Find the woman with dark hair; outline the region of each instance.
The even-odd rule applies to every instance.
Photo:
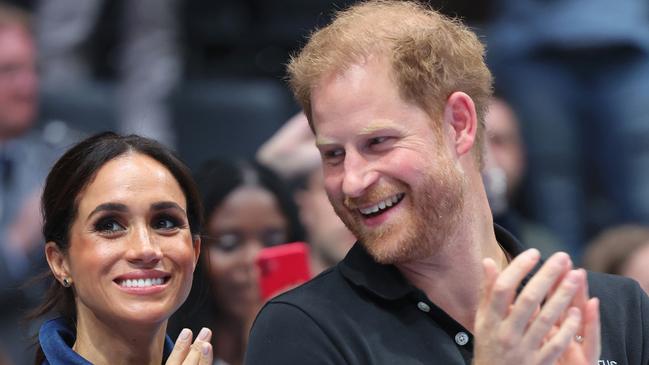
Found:
[[[51,283],[41,306],[34,311],[33,318],[53,313],[59,316],[44,323],[39,332],[36,364],[160,364],[166,359],[166,364],[212,364],[210,339],[211,332],[205,327],[192,346],[190,329],[183,330],[174,347],[166,332],[168,318],[185,300],[190,291],[193,273],[200,251],[201,203],[189,170],[167,148],[152,140],[137,136],[120,136],[113,133],[103,133],[87,139],[74,146],[57,161],[47,178],[42,198],[44,221],[45,254],[51,270]]]
[[[200,263],[190,298],[175,319],[183,323],[196,319],[207,322],[214,331],[212,342],[216,364],[238,365],[242,363],[251,322],[262,304],[258,284],[259,274],[255,261],[261,248],[304,239],[304,233],[299,221],[297,208],[285,183],[271,170],[255,162],[230,163],[222,161],[210,161],[203,166],[195,177],[203,197],[206,227],[202,245],[205,253]]]

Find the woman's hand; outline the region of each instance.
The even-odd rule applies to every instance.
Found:
[[[181,332],[175,344],[174,348],[165,365],[212,365],[213,359],[212,347],[210,341],[212,333],[208,328],[202,328],[193,344],[191,343],[192,339],[192,331],[186,328],[181,331]]]
[[[529,250],[514,259],[501,273],[493,261],[488,259],[484,261],[485,284],[475,322],[476,354],[473,364],[534,364],[545,365],[569,363],[573,365],[584,365],[595,364],[599,356],[599,329],[598,304],[596,299],[588,299],[586,273],[582,270],[573,270],[571,261],[565,253],[554,254],[530,280],[517,297],[516,292],[522,280],[533,268],[541,257],[537,250]],[[581,343],[575,342],[575,335],[580,335]]]

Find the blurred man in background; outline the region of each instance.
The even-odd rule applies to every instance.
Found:
[[[487,138],[486,161],[483,175],[490,206],[496,223],[502,226],[518,237],[529,247],[538,248],[544,257],[549,257],[552,253],[566,249],[554,235],[545,227],[533,221],[522,215],[518,208],[518,200],[521,185],[525,176],[527,164],[525,146],[520,130],[518,118],[510,106],[503,98],[493,97],[489,106],[485,119]]]
[[[36,51],[27,14],[16,8],[0,3],[0,309],[0,338],[11,358],[17,363],[26,363],[28,358],[26,351],[28,341],[26,333],[20,325],[19,320],[30,301],[30,295],[38,295],[18,288],[39,269],[42,257],[39,249],[41,221],[39,206],[40,193],[44,178],[57,153],[55,148],[44,140],[34,127],[37,116],[38,92],[38,77],[36,69]]]
[[[489,65],[495,77],[496,85],[520,118],[528,153],[529,171],[526,200],[533,218],[552,230],[575,257],[579,258],[592,234],[607,226],[628,222],[649,223],[649,146],[646,142],[649,135],[649,115],[646,109],[649,92],[649,3],[645,0],[631,0],[616,2],[605,0],[494,0],[494,19],[486,29]]]

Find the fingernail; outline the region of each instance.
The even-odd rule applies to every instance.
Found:
[[[181,332],[179,336],[179,340],[183,341],[187,341],[190,338],[191,334],[191,330],[184,328]]]
[[[540,256],[540,252],[537,249],[533,248],[532,249],[528,249],[526,253],[530,258],[535,258],[539,256]]]
[[[209,329],[204,327],[204,329],[203,327],[199,333],[198,337],[197,337],[199,340],[206,341],[209,335]]]
[[[201,347],[201,348],[203,355],[207,356],[209,353],[210,349],[210,345],[207,343],[203,343]]]
[[[575,284],[579,281],[581,277],[581,273],[577,270],[573,270],[571,271],[570,271],[567,277],[568,281]]]

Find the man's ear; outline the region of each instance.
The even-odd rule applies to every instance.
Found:
[[[196,235],[193,237],[193,241],[192,243],[195,257],[194,262],[194,269],[195,269],[198,262],[200,256],[201,246],[201,239],[200,235]]]
[[[66,257],[59,247],[55,242],[51,241],[46,243],[45,248],[45,255],[49,266],[56,279],[64,286],[70,286],[68,285],[64,285],[64,279],[71,283],[73,279],[70,274],[69,264]]]
[[[444,111],[444,121],[451,126],[453,133],[453,141],[456,153],[459,156],[463,155],[470,151],[474,144],[477,133],[478,122],[474,102],[465,92],[454,92],[448,97]]]

